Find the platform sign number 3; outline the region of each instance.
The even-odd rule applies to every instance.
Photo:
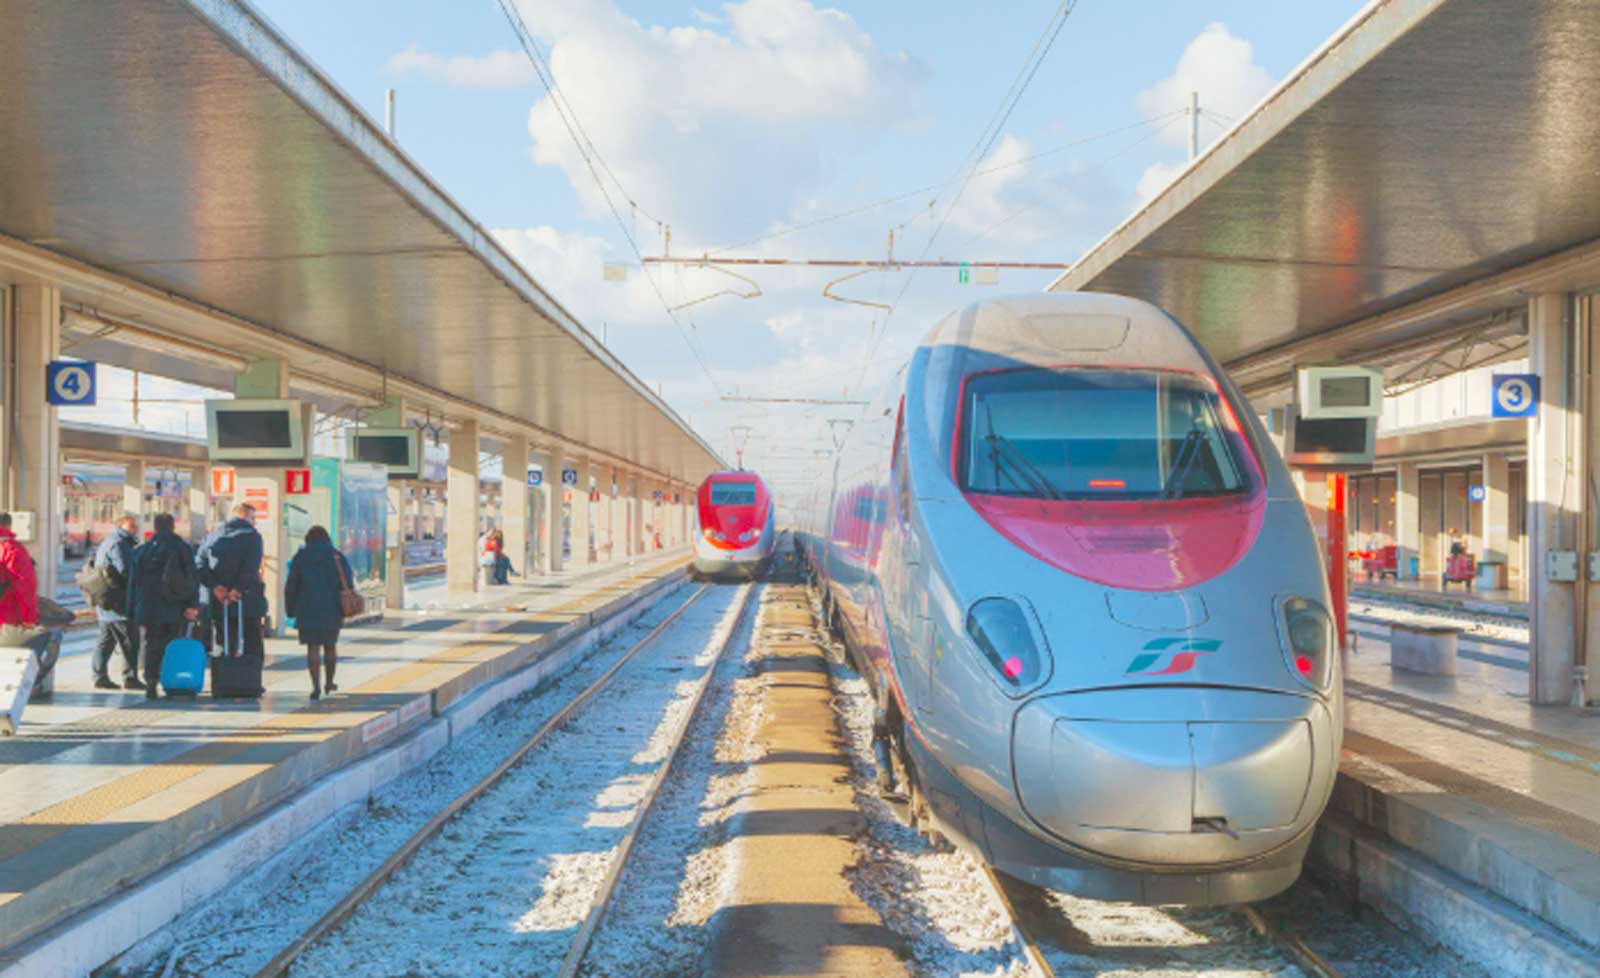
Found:
[[[47,403],[54,406],[94,406],[96,402],[96,363],[87,361],[57,360],[48,364],[46,370]]]
[[[1499,418],[1521,418],[1532,417],[1537,414],[1539,398],[1539,376],[1535,374],[1497,374],[1492,376],[1492,416]]]

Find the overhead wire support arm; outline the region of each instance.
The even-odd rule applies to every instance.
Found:
[[[751,286],[751,291],[743,292],[728,288],[670,307],[670,311],[675,312],[721,296],[733,296],[743,299],[752,299],[764,295],[758,282],[744,275],[718,267],[721,262],[714,262],[704,256],[698,261],[674,261],[679,264],[690,264],[703,269],[730,276]],[[647,263],[651,259],[644,259]]]

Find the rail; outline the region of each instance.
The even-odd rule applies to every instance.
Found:
[[[392,853],[385,861],[347,893],[337,904],[305,930],[255,974],[254,978],[276,978],[285,974],[304,953],[341,924],[407,862],[452,819],[495,785],[579,709],[604,689],[627,664],[661,635],[691,606],[708,591],[708,585],[699,588],[666,618],[630,648],[600,676],[541,726],[492,771],[448,804]],[[715,668],[707,671],[707,681]],[[676,744],[671,758],[676,758]]]

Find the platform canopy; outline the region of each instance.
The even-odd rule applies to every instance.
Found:
[[[1528,291],[1585,288],[1600,282],[1593,242],[1600,237],[1600,115],[1592,109],[1600,84],[1600,5],[1577,0],[1381,0],[1368,6],[1163,191],[1086,254],[1052,289],[1120,292],[1158,303],[1190,326],[1253,395],[1283,390],[1295,364],[1364,361],[1384,367],[1392,384],[1438,369],[1519,356]]]
[[[592,336],[347,97],[248,5],[238,0],[0,0],[0,235],[14,262],[0,280],[19,281],[17,254],[65,256],[92,270],[215,313],[154,324],[148,303],[137,313],[120,286],[86,273],[65,279],[63,301],[118,322],[142,315],[154,332],[93,328],[69,339],[74,354],[93,355],[123,342],[124,361],[206,384],[229,376],[227,350],[248,357],[287,351],[296,378],[320,378],[375,393],[371,379],[384,373],[419,402],[508,434],[527,424],[582,450],[693,483],[719,465],[713,449]],[[159,336],[193,341],[193,357]],[[34,279],[52,279],[54,271],[32,261]]]

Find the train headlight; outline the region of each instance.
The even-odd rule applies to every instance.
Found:
[[[707,540],[717,541],[721,542],[726,540],[725,535],[713,528],[708,527],[703,530],[704,536]]]
[[[1319,691],[1326,691],[1332,681],[1334,658],[1337,650],[1336,631],[1330,615],[1319,603],[1300,597],[1291,597],[1281,603],[1281,616],[1285,639],[1285,650],[1290,670],[1307,685]]]
[[[748,529],[739,535],[739,542],[744,543],[748,543],[760,540],[761,533],[759,529]]]
[[[1045,678],[1049,670],[1049,661],[1028,611],[1014,599],[993,596],[975,602],[969,611],[966,623],[967,633],[980,653],[995,670],[1007,690],[1017,695],[1032,688]]]

